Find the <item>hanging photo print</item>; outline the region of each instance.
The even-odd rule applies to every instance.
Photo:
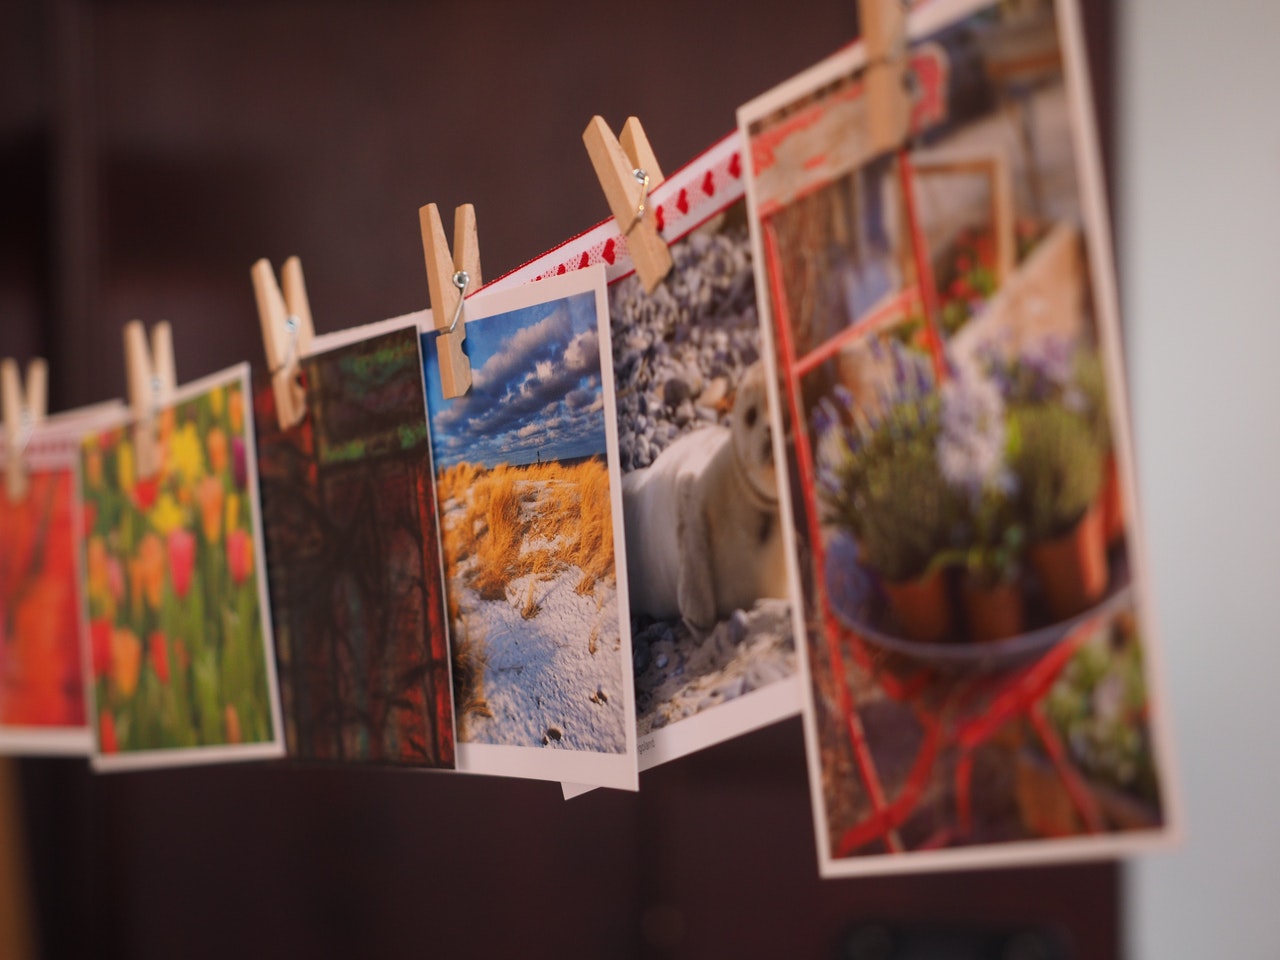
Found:
[[[821,869],[835,875],[1106,855],[1165,840],[1171,819],[1164,732],[1133,487],[1114,286],[1077,11],[1069,0],[1005,4],[928,0],[912,5],[904,84],[877,84],[874,72],[894,65],[856,44],[742,108],[738,120],[749,145],[748,186],[770,365],[770,387],[780,399],[774,431],[789,467],[783,503],[797,635],[804,637],[805,725]]]
[[[14,500],[0,487],[0,754],[90,754],[93,736],[86,717],[81,646],[82,580],[77,559],[83,512],[77,475],[79,434],[105,419],[118,418],[122,409],[115,404],[52,416],[31,430],[21,454],[26,474],[26,492]],[[0,477],[8,465],[8,444],[0,430]],[[93,586],[105,588],[101,578]]]
[[[771,430],[744,191],[740,136],[735,134],[721,141],[654,189],[655,215],[672,250],[673,269],[652,294],[646,294],[613,219],[489,285],[490,291],[602,262],[610,277],[609,306],[630,594],[640,766],[643,770],[796,713],[796,665]]]
[[[453,707],[431,448],[427,425],[421,354],[416,325],[371,336],[363,329],[317,338],[300,362],[308,415],[296,428],[280,430],[272,388],[265,379],[255,393],[261,480],[286,740],[290,757],[312,761],[452,768],[455,760]]]
[[[466,346],[474,379],[469,393],[447,401],[442,396],[434,331],[423,334],[425,369],[437,472],[458,720],[460,770],[633,789],[638,788],[631,646],[612,375],[608,364],[609,336],[603,270],[596,268],[506,291],[477,295],[466,302]]]
[[[146,429],[155,430],[159,472],[145,476],[139,471],[134,424],[122,417],[117,426],[85,436],[80,451],[85,514],[83,552],[87,583],[88,662],[92,671],[89,702],[96,733],[94,768],[114,770],[281,756],[283,751],[258,502],[258,484],[247,364],[178,388],[173,404],[160,410]]]

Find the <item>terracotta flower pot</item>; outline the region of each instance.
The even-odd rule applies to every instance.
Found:
[[[1125,535],[1125,522],[1122,490],[1119,476],[1118,463],[1115,453],[1111,451],[1106,458],[1103,483],[1100,498],[1102,506],[1105,541],[1108,546],[1115,544]]]
[[[952,617],[944,571],[940,569],[915,579],[903,581],[883,581],[883,587],[905,636],[910,639],[922,642],[937,642],[943,640],[952,630]]]
[[[1056,620],[1063,620],[1082,612],[1100,599],[1105,593],[1108,577],[1103,511],[1099,502],[1095,501],[1075,527],[1062,536],[1035,544],[1028,551],[1030,562],[1038,577],[1050,615]]]
[[[1023,631],[1025,620],[1022,593],[1017,582],[1004,582],[993,585],[982,584],[972,579],[967,579],[963,591],[964,606],[969,639],[975,642],[990,642],[1014,636]]]

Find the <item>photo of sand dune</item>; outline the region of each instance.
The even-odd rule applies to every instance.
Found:
[[[588,271],[467,302],[466,347],[472,367],[472,388],[460,398],[443,399],[433,333],[422,337],[436,469],[462,770],[636,788],[634,697],[624,558],[614,544],[622,525],[611,372],[600,360],[610,350],[602,271]]]

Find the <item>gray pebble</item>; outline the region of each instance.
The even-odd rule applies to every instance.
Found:
[[[680,406],[691,394],[689,383],[679,377],[672,377],[666,381],[663,390],[663,398],[666,406],[673,408]]]

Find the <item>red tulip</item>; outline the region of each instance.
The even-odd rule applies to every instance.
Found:
[[[113,715],[108,710],[101,710],[98,721],[98,728],[100,748],[103,753],[117,753],[119,748],[116,734]]]
[[[155,630],[150,636],[148,642],[148,651],[151,664],[155,672],[162,683],[168,683],[170,678],[169,669],[168,654],[164,633]]]
[[[154,478],[137,481],[134,487],[134,502],[141,511],[148,511],[154,506],[158,492],[158,481]]]
[[[174,529],[168,537],[168,549],[171,577],[175,593],[179,599],[185,599],[190,588],[195,559],[196,542],[193,533],[184,529]]]
[[[110,665],[111,642],[112,636],[112,623],[107,620],[95,620],[90,623],[91,653],[92,667],[95,677],[101,677],[105,675]]]
[[[254,560],[254,552],[253,541],[244,530],[235,530],[228,535],[226,541],[226,550],[229,571],[234,582],[238,585],[243,584],[253,572]]]
[[[236,744],[242,742],[242,735],[240,723],[236,709],[233,704],[226,704],[224,712],[224,718],[227,743]]]

